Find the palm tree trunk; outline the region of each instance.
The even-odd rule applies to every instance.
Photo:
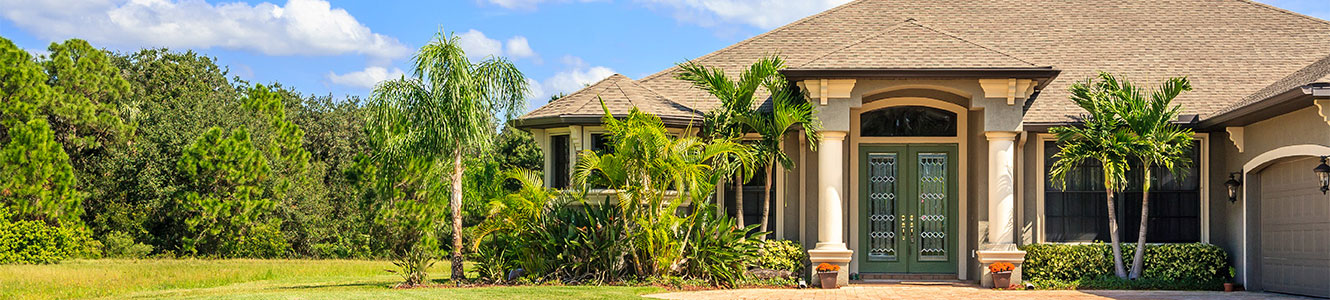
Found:
[[[760,219],[760,228],[759,232],[768,232],[768,216],[770,212],[771,202],[771,191],[774,179],[773,176],[773,171],[774,167],[773,163],[768,163],[766,167],[766,176],[764,182],[764,188],[762,208]],[[761,235],[760,240],[767,240],[767,235]]]
[[[742,174],[736,173],[736,179],[734,183],[735,194],[736,222],[738,227],[742,227],[746,226],[744,218],[745,211],[744,208],[744,196],[743,194],[744,182]]]
[[[1106,191],[1107,197],[1108,212],[1111,246],[1113,255],[1115,271],[1115,275],[1120,278],[1127,278],[1127,273],[1124,268],[1123,259],[1119,235],[1119,230],[1116,217],[1114,197],[1114,192],[1110,190]]]
[[[464,166],[462,160],[462,151],[460,146],[454,151],[453,168],[451,176],[452,192],[450,196],[450,201],[452,225],[452,237],[453,251],[451,259],[451,279],[458,283],[466,278],[463,269],[462,242],[462,220],[461,213],[463,186],[462,182]]]
[[[1129,278],[1134,279],[1139,278],[1143,271],[1144,258],[1148,224],[1149,212],[1149,206],[1150,172],[1148,164],[1144,171],[1144,177],[1141,214],[1140,226],[1135,250]]]

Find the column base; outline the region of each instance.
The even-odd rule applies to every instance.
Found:
[[[840,266],[840,271],[837,276],[837,286],[847,286],[849,282],[849,263],[853,256],[853,251],[846,248],[844,243],[818,243],[815,249],[808,250],[809,258],[812,264],[810,271],[813,278],[817,278],[817,273],[816,268],[818,264],[825,263],[834,264]]]
[[[987,266],[997,262],[1005,262],[1013,264],[1015,268],[1012,273],[1011,280],[1011,284],[1016,285],[1021,285],[1022,275],[1022,265],[1027,252],[1019,250],[1015,244],[984,244],[976,251],[977,261],[982,264],[981,279],[981,286],[986,287],[994,287],[992,275]]]

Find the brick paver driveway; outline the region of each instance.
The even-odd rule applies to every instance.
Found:
[[[910,284],[858,284],[834,290],[812,289],[747,289],[665,293],[645,295],[645,297],[665,299],[912,299],[983,299],[987,300],[1010,299],[1184,299],[1209,300],[1232,299],[1310,299],[1301,297],[1264,293],[1242,292],[1228,293],[1216,292],[1174,291],[998,291],[965,284]]]

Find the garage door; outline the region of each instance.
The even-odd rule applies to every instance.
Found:
[[[1260,172],[1261,204],[1261,281],[1266,291],[1323,297],[1330,297],[1330,196],[1323,195],[1319,189],[1320,185],[1313,170],[1319,163],[1318,159],[1306,158],[1277,163]]]

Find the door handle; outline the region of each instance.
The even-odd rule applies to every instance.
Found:
[[[905,214],[901,214],[900,217],[900,226],[899,230],[900,234],[900,239],[902,240],[906,240],[907,238],[907,233],[908,227],[907,223],[906,216]]]
[[[909,233],[912,239],[916,236],[915,231],[915,222],[914,220],[915,216],[910,214],[909,219]]]

